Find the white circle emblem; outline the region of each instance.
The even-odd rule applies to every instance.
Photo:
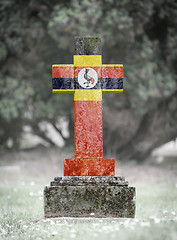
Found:
[[[78,81],[81,87],[89,89],[90,88],[92,88],[97,84],[98,78],[97,72],[93,69],[88,67],[86,68],[84,68],[79,72],[78,77]]]

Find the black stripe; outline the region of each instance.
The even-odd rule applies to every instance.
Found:
[[[102,89],[123,89],[123,78],[102,78]]]
[[[123,78],[99,78],[97,84],[92,88],[88,88],[89,89],[123,89]],[[78,82],[78,79],[76,78],[53,78],[53,89],[86,89],[87,91],[87,88],[86,88],[82,88]]]
[[[53,89],[74,89],[74,78],[53,78]]]
[[[80,85],[78,82],[78,78],[75,78],[75,89],[86,89],[84,90],[91,89],[101,89],[102,81],[102,80],[103,79],[99,78],[96,85],[92,88],[84,88],[81,86]]]

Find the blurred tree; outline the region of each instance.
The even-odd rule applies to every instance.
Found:
[[[112,152],[120,157],[118,159],[134,159],[141,160],[148,156],[152,149],[176,137],[177,133],[177,72],[176,68],[177,58],[177,38],[176,34],[177,14],[177,4],[175,0],[160,0],[144,1],[138,0],[134,2],[130,0],[119,1],[113,0],[76,0],[68,1],[30,0],[26,1],[18,0],[0,2],[0,61],[1,65],[0,82],[0,95],[1,99],[0,106],[0,142],[5,146],[9,137],[13,139],[14,147],[18,146],[23,125],[29,124],[37,134],[50,141],[45,134],[39,127],[39,122],[45,120],[51,122],[56,129],[62,134],[56,123],[59,115],[69,119],[71,138],[73,138],[73,96],[66,94],[51,94],[51,63],[72,63],[72,58],[74,46],[74,36],[101,36],[103,45],[103,63],[124,63],[124,93],[118,95],[113,93],[104,95],[104,148],[106,153]]]
[[[51,75],[51,64],[58,61],[62,61],[58,53],[62,55],[68,55],[67,51],[57,48],[58,40],[56,43],[48,33],[47,24],[54,6],[48,1],[13,1],[4,1],[0,3],[0,61],[1,65],[0,82],[0,138],[1,146],[6,146],[9,139],[12,139],[13,147],[18,148],[21,134],[23,130],[23,126],[27,125],[31,126],[34,132],[52,144],[51,140],[45,134],[39,127],[39,123],[44,120],[48,121],[55,125],[59,115],[64,116],[72,120],[72,96],[64,95],[52,95],[51,90],[52,86]],[[60,129],[56,128],[61,133]]]

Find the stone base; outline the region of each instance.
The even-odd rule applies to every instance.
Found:
[[[133,218],[135,215],[135,187],[128,187],[128,182],[122,177],[57,177],[51,182],[51,186],[46,186],[44,190],[44,214],[46,218],[63,217],[82,217],[123,218]]]

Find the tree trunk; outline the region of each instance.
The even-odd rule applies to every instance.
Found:
[[[124,160],[135,159],[138,161],[143,161],[150,154],[153,149],[171,140],[176,138],[177,134],[177,89],[173,94],[160,102],[154,108],[149,111],[141,118],[136,118],[133,113],[129,109],[129,120],[133,122],[135,127],[133,133],[131,124],[127,124],[126,120],[125,120],[126,132],[124,126],[124,122],[122,122],[122,129],[120,124],[118,128],[111,130],[112,125],[107,125],[107,134],[110,129],[111,135],[110,134],[105,138],[105,142],[107,146],[112,146],[112,152],[117,155],[119,160]],[[116,115],[126,119],[127,115],[126,111],[122,110]],[[110,118],[115,116],[111,110],[107,108],[106,111],[106,116]],[[125,135],[125,139],[123,139],[123,132]],[[106,146],[106,152],[109,152]],[[113,137],[116,136],[116,139]]]

